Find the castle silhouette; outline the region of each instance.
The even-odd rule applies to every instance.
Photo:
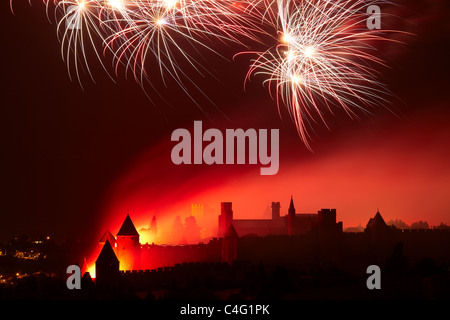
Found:
[[[386,224],[379,211],[368,221],[364,232],[351,233],[343,232],[342,222],[336,222],[336,209],[322,209],[316,214],[300,214],[295,212],[294,202],[291,196],[287,215],[280,216],[280,202],[272,202],[272,219],[233,219],[232,202],[221,202],[221,214],[218,217],[218,236],[207,243],[201,243],[193,245],[170,245],[140,244],[139,234],[128,214],[115,238],[108,230],[101,238],[100,243],[103,247],[96,261],[96,285],[113,285],[123,281],[139,286],[150,282],[154,284],[164,278],[179,275],[176,270],[197,270],[202,277],[206,274],[212,277],[211,272],[217,271],[222,279],[227,270],[233,274],[228,268],[243,262],[254,264],[263,263],[269,266],[280,265],[292,268],[304,268],[311,265],[330,266],[354,270],[359,268],[364,269],[371,264],[383,264],[387,261],[398,261],[405,255],[412,261],[427,257],[431,257],[445,261],[450,261],[450,229],[406,230],[397,229]]]
[[[253,235],[262,237],[269,235],[287,235],[291,236],[305,234],[311,231],[315,228],[327,229],[328,232],[342,232],[342,222],[336,222],[336,209],[322,209],[316,214],[302,214],[296,213],[292,196],[291,197],[288,212],[285,216],[280,216],[280,202],[272,202],[272,219],[233,219],[232,202],[222,202],[221,207],[221,212],[218,223],[218,236],[222,237],[227,231],[231,224],[239,236],[244,236]]]

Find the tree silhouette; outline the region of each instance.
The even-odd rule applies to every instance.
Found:
[[[415,222],[411,224],[411,229],[429,229],[429,226],[427,222],[425,221],[417,221],[419,222]]]
[[[409,227],[405,222],[400,219],[394,219],[396,220],[391,220],[387,222],[387,225],[391,225],[394,226],[399,229],[410,229],[410,225]]]

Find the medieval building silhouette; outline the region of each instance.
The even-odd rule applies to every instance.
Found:
[[[280,216],[280,202],[272,202],[272,219],[233,219],[232,202],[221,202],[221,214],[218,217],[218,237],[207,242],[193,245],[170,245],[140,244],[139,235],[129,215],[127,215],[116,237],[106,230],[100,241],[103,248],[96,261],[96,283],[113,285],[121,280],[140,286],[148,282],[156,283],[162,279],[178,275],[177,270],[195,270],[202,275],[218,272],[223,279],[225,270],[233,274],[228,268],[243,262],[254,265],[263,264],[267,266],[282,266],[294,269],[314,266],[335,266],[349,270],[364,270],[370,264],[383,264],[390,259],[396,261],[405,255],[412,261],[426,257],[432,257],[437,260],[450,262],[450,229],[406,230],[397,229],[386,224],[379,211],[368,221],[364,232],[353,233],[343,232],[342,222],[336,222],[336,209],[322,209],[316,214],[300,214],[295,212],[294,203],[291,197],[287,215]]]
[[[233,225],[238,235],[243,236],[253,235],[261,237],[272,235],[287,235],[292,236],[306,234],[316,228],[326,229],[330,232],[342,232],[342,222],[336,222],[336,209],[322,209],[316,214],[302,214],[296,213],[292,196],[291,197],[288,212],[285,216],[280,216],[280,202],[272,202],[272,219],[233,219],[232,202],[222,202],[221,207],[221,212],[218,223],[218,236],[221,237],[226,233],[231,224]]]

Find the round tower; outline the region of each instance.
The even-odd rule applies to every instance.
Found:
[[[116,236],[116,254],[118,259],[120,263],[120,270],[135,270],[140,268],[140,247],[139,234],[136,229],[129,215],[127,215],[119,231]]]

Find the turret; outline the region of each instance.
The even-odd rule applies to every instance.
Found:
[[[120,275],[119,268],[119,261],[111,245],[107,239],[102,250],[99,255],[95,263],[96,282],[96,286],[101,287],[112,287],[117,285],[119,280]]]
[[[280,202],[272,202],[271,209],[272,207],[272,219],[275,220],[280,218]]]
[[[293,197],[291,196],[289,208],[288,210],[288,214],[293,215],[295,215],[295,209],[293,201]]]
[[[321,209],[318,213],[318,218],[317,223],[315,227],[321,234],[327,234],[329,235],[342,233],[343,229],[342,225],[342,221],[338,222],[336,220],[336,209]]]
[[[293,197],[291,196],[290,204],[289,206],[287,218],[288,235],[291,236],[294,234],[295,230],[294,226],[295,222],[295,209],[293,201]]]
[[[120,262],[120,270],[131,270],[139,268],[140,258],[140,250],[139,234],[136,229],[129,215],[127,215],[119,231],[116,236],[116,249],[117,257]]]
[[[374,233],[384,232],[390,229],[388,225],[386,224],[379,211],[377,211],[377,212],[374,217],[375,218],[370,218],[366,226],[365,231],[366,232],[376,232]]]

